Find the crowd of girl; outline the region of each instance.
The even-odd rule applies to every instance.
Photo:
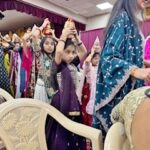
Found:
[[[99,61],[99,57],[100,45],[98,38],[96,40],[92,49],[91,53],[87,54],[87,51],[78,34],[74,22],[70,19],[68,19],[65,24],[61,35],[59,39],[55,36],[54,30],[51,29],[51,24],[49,20],[45,19],[42,25],[38,28],[35,24],[32,28],[28,28],[23,37],[19,37],[16,33],[11,38],[8,34],[4,36],[0,35],[0,64],[1,62],[0,71],[0,88],[4,89],[10,93],[16,98],[22,97],[26,97],[35,98],[47,103],[55,107],[65,115],[69,118],[75,121],[80,123],[84,123],[91,126],[92,122],[92,113],[93,113],[96,84],[96,78],[97,66]],[[73,134],[69,132],[48,116],[47,120],[46,129],[46,135],[48,148],[52,150],[58,150],[62,149],[66,150],[75,149],[75,150],[80,149],[86,149],[86,140],[83,138]],[[83,70],[81,67],[79,62],[85,60],[83,64]],[[87,86],[85,85],[89,85],[87,90],[82,90]],[[88,123],[87,123],[87,116],[89,116]],[[85,98],[87,99],[85,104]]]

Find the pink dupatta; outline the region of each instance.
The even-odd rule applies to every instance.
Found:
[[[25,85],[25,97],[27,94],[27,90],[30,79],[31,74],[32,62],[32,51],[31,47],[27,47],[29,48],[25,48],[27,49],[23,51],[22,62],[22,68],[24,68],[26,72],[26,77],[25,82],[26,80]]]

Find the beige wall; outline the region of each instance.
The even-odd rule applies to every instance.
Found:
[[[91,30],[95,29],[102,28],[106,27],[110,14],[105,14],[103,15],[99,15],[94,17],[88,18],[86,29],[87,30]]]

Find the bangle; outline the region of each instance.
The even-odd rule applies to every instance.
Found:
[[[81,42],[76,45],[80,46],[84,43]]]
[[[131,70],[131,75],[134,77],[136,77],[137,69],[139,68],[135,68]]]

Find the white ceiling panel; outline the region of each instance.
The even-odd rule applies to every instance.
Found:
[[[95,6],[100,3],[107,1],[105,0],[42,0],[44,4],[44,1],[53,4],[62,8],[68,11],[68,12],[72,12],[76,14],[77,15],[81,16],[85,18],[87,18],[98,15],[110,12],[111,10],[102,11]],[[18,12],[15,10],[9,10],[11,11],[7,11],[1,12],[5,15],[4,19],[0,20],[0,32],[12,30],[15,30],[21,27],[24,27],[31,26],[35,23],[36,24],[41,24],[42,22],[42,20],[36,17],[34,17],[31,15],[26,14],[24,13]],[[114,4],[114,1],[116,0],[107,0],[111,3]],[[57,12],[58,14],[60,13],[58,12]],[[42,7],[44,8],[43,5]],[[63,15],[62,13],[61,15]]]
[[[89,18],[87,17],[91,17],[97,15],[108,13],[112,10],[110,9],[103,11],[97,8],[96,5],[100,3],[106,2],[106,1],[111,3],[112,5],[114,4],[116,0],[46,0],[49,1],[51,3],[52,3],[58,6],[66,9],[80,15]]]

